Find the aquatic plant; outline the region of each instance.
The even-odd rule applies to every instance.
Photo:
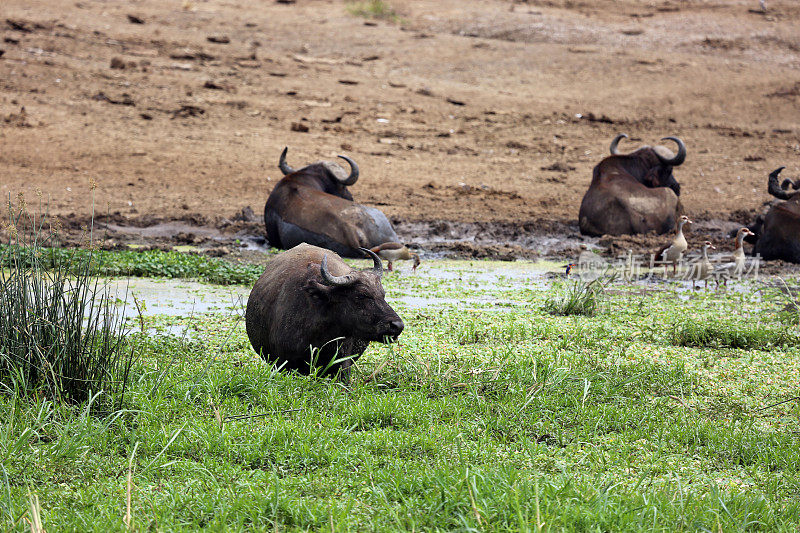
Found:
[[[96,269],[94,251],[90,249],[80,253],[54,253],[49,246],[58,234],[52,227],[45,227],[45,218],[29,214],[22,201],[16,208],[9,203],[7,230],[11,243],[0,249],[0,265],[7,267],[0,270],[0,383],[5,392],[23,394],[39,392],[52,399],[72,403],[84,402],[102,391],[117,399],[118,392],[123,395],[128,374],[134,358],[132,350],[124,341],[125,326],[113,300],[91,272]]]

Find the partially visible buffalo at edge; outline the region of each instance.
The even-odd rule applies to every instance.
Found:
[[[766,215],[757,217],[756,222],[749,228],[756,236],[745,239],[755,244],[753,253],[759,255],[766,260],[781,259],[789,262],[800,263],[800,190],[800,180],[793,182],[788,178],[779,184],[779,175],[785,167],[781,167],[770,173],[768,180],[768,192],[780,201],[776,201],[769,209]],[[790,186],[796,192],[789,192]]]

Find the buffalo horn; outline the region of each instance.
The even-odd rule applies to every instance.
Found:
[[[279,161],[279,167],[283,174],[287,175],[295,172],[295,170],[286,163],[286,158],[288,147],[285,147],[282,152]]]
[[[784,189],[780,187],[778,182],[778,178],[781,172],[784,168],[786,167],[782,166],[773,171],[769,174],[768,183],[768,192],[777,198],[785,200],[789,199],[792,195],[788,194]]]
[[[356,280],[356,278],[350,275],[338,276],[334,276],[328,271],[327,264],[327,255],[325,255],[322,260],[320,267],[320,273],[325,285],[332,286],[347,286],[353,284]]]
[[[613,155],[618,155],[619,153],[617,149],[618,144],[622,138],[628,138],[628,134],[622,133],[616,136],[612,141],[610,147],[610,153]]]
[[[338,157],[343,159],[348,162],[351,168],[351,172],[347,179],[343,180],[339,180],[342,185],[351,186],[355,184],[359,176],[359,169],[356,163],[350,158],[346,156],[342,155],[338,155]]]
[[[786,190],[790,187],[796,190],[800,189],[800,179],[794,182],[789,178],[786,178],[781,184],[781,188],[785,190]]]
[[[672,166],[678,166],[682,164],[685,160],[687,154],[686,147],[684,143],[680,138],[673,136],[669,136],[661,139],[662,140],[671,140],[677,143],[678,147],[678,153],[675,157],[671,159],[667,159],[662,157],[656,153],[662,163]]]
[[[383,271],[382,262],[380,258],[377,254],[366,248],[361,247],[360,249],[367,255],[368,255],[372,258],[374,265],[372,271],[377,275],[379,279],[382,277]]]

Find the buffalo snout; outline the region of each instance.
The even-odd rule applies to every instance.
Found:
[[[384,343],[389,343],[397,341],[398,338],[404,329],[404,323],[400,317],[394,313],[391,314],[395,316],[389,316],[384,320],[380,321],[375,329],[376,334],[373,340]]]
[[[399,318],[395,319],[397,320],[393,320],[388,324],[387,331],[387,336],[388,336],[396,340],[404,329],[404,325],[403,321]]]

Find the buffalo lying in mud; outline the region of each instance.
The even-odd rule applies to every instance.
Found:
[[[611,154],[595,166],[591,184],[582,201],[579,213],[579,226],[582,234],[594,236],[644,233],[652,231],[665,233],[673,229],[683,209],[679,200],[680,186],[672,174],[673,167],[681,165],[686,159],[686,146],[678,137],[664,137],[677,143],[678,147],[677,155],[664,146],[644,146],[628,154],[618,154],[617,145],[622,138],[627,138],[627,134],[619,134],[612,141],[610,147]]]
[[[780,173],[786,167],[780,167],[769,174],[768,183],[768,192],[780,201],[775,201],[764,216],[758,216],[755,222],[749,229],[756,235],[747,242],[754,242],[755,246],[753,252],[766,260],[779,259],[800,264],[800,190],[800,180],[793,182],[789,179],[785,179],[780,185],[778,182]],[[790,186],[795,192],[789,192]]]
[[[246,330],[254,350],[266,360],[284,369],[310,374],[313,365],[327,370],[326,374],[332,374],[341,371],[340,378],[348,381],[352,361],[360,356],[371,341],[390,342],[396,340],[405,327],[402,320],[386,301],[381,279],[383,270],[380,258],[369,250],[361,249],[373,259],[374,268],[366,271],[354,271],[336,255],[327,250],[307,244],[301,244],[277,256],[268,263],[263,274],[256,282],[250,294],[246,309]]]
[[[295,170],[286,163],[287,148],[283,149],[278,165],[284,176],[275,187],[266,202],[264,215],[267,237],[271,246],[286,249],[305,243],[327,248],[347,257],[363,257],[360,247],[371,248],[387,242],[399,240],[386,216],[377,209],[355,203],[348,187],[356,183],[359,176],[359,168],[353,160],[345,156],[337,156],[348,162],[351,168],[349,175],[336,163],[323,161]]]

